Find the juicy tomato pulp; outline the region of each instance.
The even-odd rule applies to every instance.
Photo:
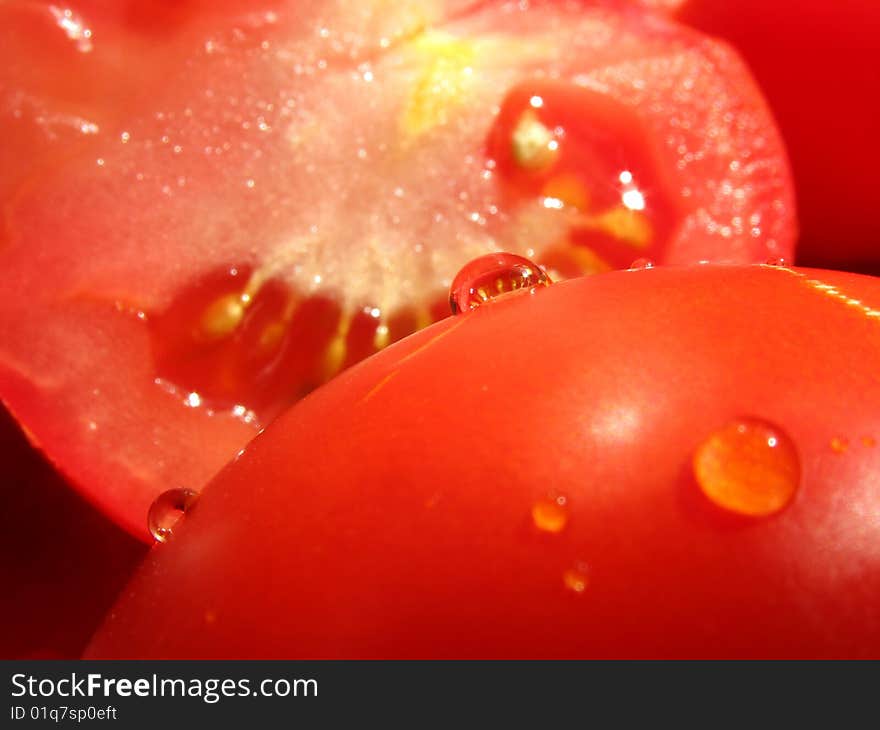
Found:
[[[349,370],[281,416],[205,489],[198,503],[174,526],[172,538],[150,554],[90,647],[92,657],[834,657],[878,657],[880,645],[876,608],[880,584],[880,445],[880,390],[875,369],[880,352],[880,281],[857,275],[767,266],[693,266],[615,272],[502,295],[404,340]]]
[[[15,1],[0,8],[6,40],[1,56],[13,82],[2,89],[0,128],[16,143],[4,148],[2,262],[6,275],[0,283],[0,396],[52,460],[120,523],[142,536],[149,502],[165,488],[198,488],[285,405],[353,362],[446,314],[446,290],[459,267],[476,257],[499,249],[527,255],[562,277],[619,267],[646,255],[663,262],[754,261],[792,253],[795,215],[784,151],[766,107],[743,65],[729,50],[659,16],[627,8],[538,6],[527,10],[504,3],[427,3],[362,4],[354,14],[349,3],[189,3],[152,24],[135,3],[58,5]]]
[[[508,210],[537,203],[551,209],[571,211],[571,220],[564,239],[539,252],[528,251],[541,265],[564,278],[616,268],[625,268],[638,256],[667,259],[665,248],[682,213],[669,176],[660,181],[661,168],[642,123],[635,117],[622,113],[619,103],[598,92],[568,83],[543,81],[520,85],[507,94],[489,138],[488,157],[496,162],[503,199]]]

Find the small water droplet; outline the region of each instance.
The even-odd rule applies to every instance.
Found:
[[[569,590],[578,595],[583,594],[589,584],[589,580],[588,569],[586,565],[578,562],[575,566],[564,571],[563,576],[563,584]]]
[[[474,259],[459,271],[451,285],[449,302],[453,314],[474,309],[491,300],[507,293],[519,290],[532,289],[541,286],[548,286],[552,283],[548,275],[539,266],[528,259],[517,255],[506,253],[494,253]]]
[[[531,511],[532,518],[535,525],[539,530],[552,533],[559,533],[565,528],[568,518],[567,500],[565,496],[552,494],[541,499],[534,504]]]
[[[769,258],[763,263],[767,266],[776,267],[786,267],[789,265],[787,259],[780,257],[775,257],[773,258]]]
[[[651,269],[654,267],[654,263],[651,259],[645,258],[638,258],[629,266],[629,270],[635,271],[636,270],[642,270]]]
[[[762,420],[749,418],[734,421],[715,431],[699,446],[693,457],[693,470],[698,484],[706,496],[715,504],[727,510],[748,516],[766,516],[776,513],[786,506],[794,496],[800,481],[800,462],[793,442],[780,428]]]
[[[161,543],[166,542],[171,535],[174,528],[185,513],[190,510],[197,500],[199,495],[196,491],[184,488],[175,488],[164,492],[157,497],[149,508],[148,517],[148,529],[155,540]]]

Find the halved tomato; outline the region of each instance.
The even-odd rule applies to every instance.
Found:
[[[730,50],[655,14],[628,7],[444,3],[368,6],[352,14],[347,3],[189,4],[153,24],[148,11],[124,2],[111,12],[87,2],[60,10],[53,4],[12,2],[0,8],[9,42],[1,52],[15,82],[4,90],[2,129],[14,136],[2,183],[4,220],[0,293],[0,395],[37,445],[102,508],[141,536],[148,503],[167,487],[199,487],[285,406],[341,369],[446,313],[445,290],[460,265],[477,255],[502,248],[529,255],[562,277],[622,267],[644,255],[664,262],[753,261],[791,254],[795,234],[794,209],[785,154],[766,107],[745,68]]]
[[[352,368],[281,416],[210,484],[164,545],[155,547],[90,646],[89,657],[509,657],[880,657],[880,490],[880,380],[880,281],[856,275],[779,267],[698,266],[615,272],[507,294],[419,333]]]

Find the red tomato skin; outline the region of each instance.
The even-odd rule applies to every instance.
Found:
[[[281,416],[211,483],[168,543],[153,550],[86,651],[88,657],[509,658],[556,657],[879,657],[880,515],[880,382],[875,369],[880,351],[880,282],[859,275],[768,267],[697,266],[608,273],[509,296],[437,324],[350,369]],[[715,430],[744,415],[774,422],[792,439],[801,461],[802,480],[792,503],[772,517],[749,518],[727,512],[704,497],[691,476],[691,454]],[[565,526],[556,533],[537,530],[530,512],[537,502],[565,497]],[[566,587],[574,569],[584,579],[581,593]]]
[[[876,89],[876,43],[880,5],[853,0],[830,3],[820,0],[785,0],[768,4],[754,0],[732,3],[722,0],[687,0],[678,16],[681,21],[731,42],[743,56],[764,91],[785,139],[795,179],[801,235],[797,255],[798,264],[880,273],[880,219],[876,214],[874,175],[880,164],[880,154],[875,121],[880,111]]]

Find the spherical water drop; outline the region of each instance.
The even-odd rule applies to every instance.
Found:
[[[451,285],[449,301],[452,313],[456,314],[474,309],[491,300],[504,294],[518,290],[533,289],[539,286],[548,286],[552,283],[548,275],[539,266],[528,259],[517,255],[506,253],[493,253],[473,260],[460,270]]]
[[[697,482],[705,495],[715,504],[725,509],[739,514],[758,517],[771,515],[781,510],[792,500],[799,485],[801,473],[800,463],[794,444],[784,431],[770,423],[756,419],[741,419],[728,424],[712,433],[698,448],[693,457],[693,469]]]
[[[151,534],[158,543],[166,542],[171,535],[173,530],[185,512],[192,508],[199,496],[196,491],[184,488],[176,488],[164,492],[157,497],[150,507],[148,514],[148,527]]]
[[[534,503],[531,513],[534,524],[539,530],[552,533],[559,533],[565,528],[568,518],[567,501],[565,497],[560,495],[550,495]]]
[[[651,259],[645,258],[638,258],[629,266],[629,270],[635,271],[636,270],[642,270],[651,269],[654,267],[654,263]]]
[[[777,267],[786,267],[789,265],[787,259],[780,257],[776,257],[767,259],[764,263],[766,266]]]

